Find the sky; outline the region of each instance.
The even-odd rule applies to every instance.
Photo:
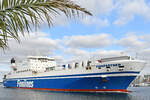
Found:
[[[81,59],[86,59],[119,56],[123,54],[138,58],[146,61],[147,65],[142,73],[146,74],[150,74],[150,68],[149,64],[150,54],[150,1],[148,0],[71,0],[85,8],[93,14],[93,16],[83,15],[80,17],[75,19],[71,18],[71,19],[66,18],[63,14],[53,17],[54,26],[49,28],[46,22],[42,22],[39,29],[36,31],[32,30],[29,35],[28,32],[24,37],[20,35],[21,44],[14,40],[9,40],[9,48],[4,51],[0,49],[0,71],[6,71],[10,70],[10,59],[13,57],[20,60],[22,58],[33,55],[42,55],[56,58],[59,63],[63,63],[80,60]]]

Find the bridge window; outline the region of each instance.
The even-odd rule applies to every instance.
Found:
[[[110,67],[108,66],[105,68],[110,69]]]
[[[124,68],[124,66],[119,66],[119,68]]]
[[[124,67],[125,66],[119,66],[119,71],[123,71]]]
[[[106,66],[107,71],[110,71],[111,68],[108,66]]]

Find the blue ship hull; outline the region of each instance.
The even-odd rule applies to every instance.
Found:
[[[128,74],[128,73],[130,74],[132,73],[137,74],[140,72],[111,72],[109,73],[100,73],[88,74],[72,75],[54,76],[36,77],[18,78],[9,79],[5,79],[3,82],[3,85],[6,87],[20,88],[33,89],[45,90],[58,91],[82,91],[86,92],[91,91],[91,92],[96,91],[94,92],[103,91],[114,91],[123,92],[127,92],[127,90],[126,90],[130,84],[135,78],[137,76],[128,76],[130,75],[124,76],[122,76],[120,75],[125,73]],[[118,76],[98,77],[96,76],[98,75],[110,75],[108,74],[113,74],[113,75],[117,74],[121,74]]]

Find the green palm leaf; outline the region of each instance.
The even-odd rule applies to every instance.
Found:
[[[90,15],[93,15],[84,8],[82,8],[78,5],[69,0],[1,0],[0,5],[0,43],[0,47],[3,48],[7,47],[7,43],[9,38],[12,38],[19,41],[19,34],[17,33],[21,32],[23,36],[25,32],[29,32],[31,29],[31,25],[32,25],[36,28],[39,26],[40,22],[40,20],[42,20],[46,19],[48,23],[49,26],[53,25],[52,16],[55,15],[59,15],[60,13],[60,12],[65,14],[66,16],[70,18],[73,17],[78,17],[80,14],[80,12]]]

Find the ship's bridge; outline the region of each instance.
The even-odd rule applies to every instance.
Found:
[[[54,58],[39,56],[28,56],[27,58],[29,63],[28,64],[30,68],[31,69],[35,71],[43,71],[48,68],[55,67],[56,65],[55,59]]]

